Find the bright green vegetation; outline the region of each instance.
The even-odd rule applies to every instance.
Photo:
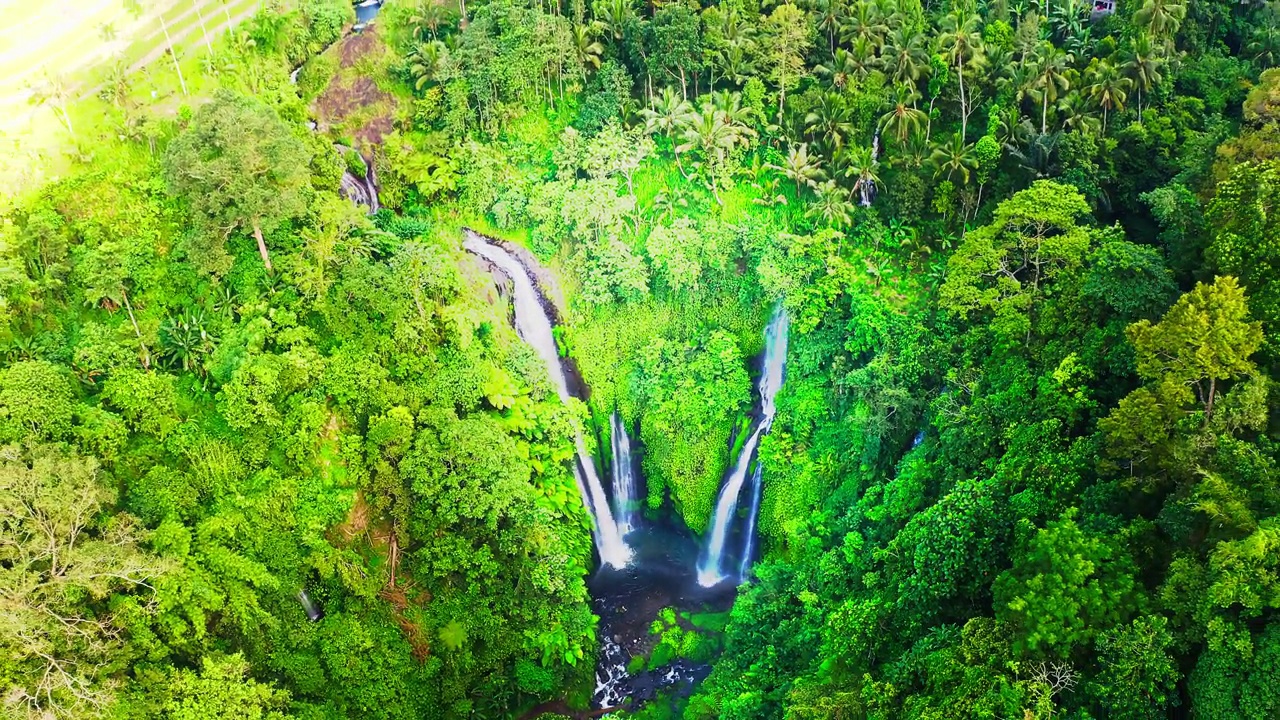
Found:
[[[1089,5],[848,0],[556,4],[477,0],[458,8],[393,0],[365,35],[342,36],[352,10],[343,0],[314,0],[294,9],[270,8],[182,65],[188,94],[162,66],[148,78],[116,73],[101,103],[67,104],[63,178],[7,199],[0,225],[0,715],[19,718],[512,718],[545,701],[586,702],[598,643],[585,582],[592,565],[589,523],[568,465],[577,429],[598,441],[616,409],[643,440],[649,514],[703,533],[751,396],[762,325],[778,301],[792,318],[787,374],[772,432],[761,442],[763,559],[726,616],[660,612],[637,672],[682,656],[714,665],[691,699],[650,704],[638,718],[1273,718],[1280,715],[1280,435],[1273,420],[1280,366],[1280,99],[1280,13],[1272,5],[1122,0],[1115,14],[1091,19]],[[562,406],[533,352],[516,338],[489,274],[459,246],[463,226],[525,244],[556,279],[565,322],[557,336],[592,391],[588,402]],[[384,209],[371,217],[337,194],[341,175],[373,159]],[[324,616],[309,622],[300,591]]]

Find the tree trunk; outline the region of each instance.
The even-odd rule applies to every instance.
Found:
[[[162,30],[177,74],[179,79],[181,88],[184,96],[189,95],[176,53],[173,47],[172,41],[167,29],[167,23],[164,18],[163,13],[161,13],[160,18],[162,25]]]
[[[259,252],[265,267],[268,273],[272,273],[272,265],[269,256],[268,250],[261,231],[259,225],[255,222],[253,229],[253,233],[256,240]]]
[[[201,29],[203,38],[206,44],[206,47],[210,54],[214,53],[200,6],[200,3],[197,1],[194,6]]]
[[[459,0],[460,14],[460,18],[459,27],[464,29],[467,25],[467,16],[466,9],[465,0]]]
[[[121,287],[122,297],[133,328],[140,345],[142,352],[142,361],[144,368],[149,370],[151,360],[149,351],[143,339],[127,294],[127,290]]]
[[[963,62],[958,62],[957,66],[959,85],[959,89],[961,108],[962,132],[962,141],[967,135],[967,117],[968,115],[966,107],[963,73]]]
[[[1047,88],[1043,91],[1042,98],[1042,125],[1041,134],[1044,135],[1047,131],[1047,102],[1048,94]]]

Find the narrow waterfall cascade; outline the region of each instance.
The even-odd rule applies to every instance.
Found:
[[[758,385],[761,402],[761,416],[750,434],[723,485],[716,504],[708,542],[698,562],[697,573],[698,583],[704,587],[712,587],[727,579],[724,569],[725,560],[724,553],[731,524],[737,512],[737,504],[761,438],[768,433],[776,413],[775,397],[783,382],[787,346],[789,319],[780,305],[766,327],[764,362]],[[753,489],[753,499],[747,529],[747,551],[754,531],[759,504],[754,499],[757,490]],[[753,476],[753,484],[759,486],[759,470]]]
[[[739,569],[739,578],[746,581],[752,562],[755,549],[755,534],[762,493],[762,469],[760,464],[757,460],[751,479],[751,503],[747,519],[742,553]]]
[[[530,345],[544,363],[562,401],[568,403],[570,398],[566,373],[558,353],[550,318],[526,268],[518,259],[501,247],[490,243],[471,231],[466,231],[463,247],[470,252],[490,262],[511,279],[516,331],[521,338]],[[594,541],[603,563],[618,569],[626,568],[632,557],[632,551],[625,541],[620,526],[616,523],[593,459],[586,449],[582,436],[578,434],[575,440],[577,456],[574,473],[583,502],[592,518]]]
[[[613,497],[615,501],[614,512],[620,532],[624,538],[632,531],[636,529],[639,523],[639,506],[640,502],[638,476],[632,454],[631,443],[625,424],[615,410],[610,419],[611,429]]]

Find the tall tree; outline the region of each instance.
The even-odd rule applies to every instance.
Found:
[[[273,269],[264,235],[305,211],[310,184],[308,171],[309,151],[272,110],[256,100],[224,91],[197,112],[191,126],[177,137],[169,147],[164,160],[165,176],[172,190],[189,201],[207,238],[211,239],[212,255],[205,264],[212,269],[225,269],[224,240],[234,230],[251,230],[267,272]]]
[[[805,12],[794,4],[784,3],[775,8],[765,20],[761,40],[771,80],[778,89],[778,122],[782,121],[787,91],[797,86],[806,71],[805,55],[813,44],[812,27]]]

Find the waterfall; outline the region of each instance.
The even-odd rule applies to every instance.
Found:
[[[568,403],[570,397],[567,378],[558,353],[551,322],[526,267],[515,257],[502,248],[487,242],[471,231],[466,231],[463,248],[490,262],[512,280],[515,324],[518,335],[533,348],[544,363],[562,401]],[[591,516],[595,543],[603,563],[619,569],[626,567],[632,556],[631,550],[625,543],[620,526],[616,523],[594,463],[579,432],[574,439],[577,456],[574,474],[584,505]]]
[[[640,501],[637,477],[631,451],[631,445],[625,424],[616,411],[610,417],[611,428],[613,496],[615,500],[614,512],[617,519],[620,534],[624,537],[637,527]]]
[[[745,580],[750,569],[754,552],[755,536],[756,527],[762,493],[762,469],[760,464],[757,460],[751,479],[751,503],[745,531],[744,547],[739,568],[739,577]]]
[[[761,437],[768,432],[776,413],[775,397],[782,384],[786,357],[789,320],[780,304],[766,328],[764,363],[758,385],[761,402],[761,416],[744,445],[722,487],[716,504],[708,543],[699,560],[697,574],[699,585],[711,587],[725,580],[724,565],[724,550],[732,520],[736,514],[739,497]],[[755,497],[757,490],[753,488],[753,501],[748,521],[747,554],[750,550],[759,506]],[[753,476],[753,484],[759,486],[759,469]]]

